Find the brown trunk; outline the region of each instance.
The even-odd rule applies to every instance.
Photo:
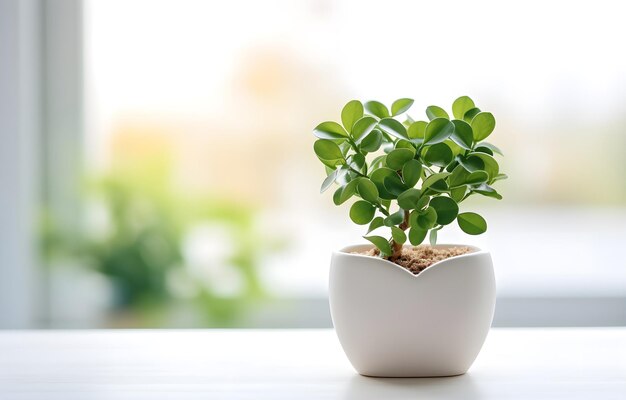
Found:
[[[390,244],[392,248],[392,255],[388,259],[393,262],[398,259],[401,255],[403,244],[399,243],[392,239]],[[404,215],[404,219],[402,223],[398,226],[401,230],[405,231],[409,226],[409,211],[405,210]]]

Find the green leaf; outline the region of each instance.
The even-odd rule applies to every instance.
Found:
[[[384,118],[379,121],[378,127],[384,132],[397,138],[404,139],[409,139],[406,129],[403,124],[396,120],[392,118]]]
[[[489,176],[486,171],[474,171],[469,174],[466,179],[466,184],[473,185],[480,183],[488,182]]]
[[[345,139],[348,135],[344,128],[336,122],[331,121],[327,121],[320,124],[314,129],[314,135],[321,139],[333,139],[331,140],[340,139]]]
[[[461,96],[454,101],[452,107],[454,117],[458,119],[462,119],[467,111],[475,107],[473,100],[467,96]]]
[[[391,226],[398,225],[402,223],[404,219],[404,210],[401,209],[394,213],[393,213],[384,219],[384,225],[391,227]]]
[[[404,231],[399,228],[395,226],[393,226],[392,228],[391,226],[392,237],[395,242],[400,244],[404,244],[406,241],[407,237]]]
[[[414,152],[408,149],[404,148],[394,149],[388,154],[386,159],[386,163],[388,167],[394,170],[401,170],[406,162],[414,158]]]
[[[391,109],[392,115],[395,116],[401,114],[405,112],[413,105],[414,101],[415,100],[407,98],[403,98],[397,100],[393,102]]]
[[[502,196],[494,189],[490,186],[486,184],[482,184],[477,187],[472,189],[473,191],[482,195],[500,200],[502,199]]]
[[[368,152],[373,152],[377,151],[380,147],[382,143],[383,139],[382,133],[379,129],[374,129],[366,136],[361,140],[360,145],[361,150]]]
[[[416,185],[419,180],[421,176],[422,170],[422,164],[418,160],[412,159],[404,164],[402,168],[402,177],[406,185],[412,187]]]
[[[430,203],[430,207],[434,208],[437,214],[437,224],[442,225],[446,225],[452,222],[456,217],[458,213],[459,208],[456,202],[449,197],[439,196],[431,199]]]
[[[371,222],[368,228],[367,234],[368,234],[376,229],[381,227],[384,226],[383,219],[383,217],[377,216],[379,217],[375,217]]]
[[[422,185],[422,191],[428,188],[437,191],[443,191],[447,190],[448,186],[445,180],[451,173],[445,172],[438,173],[432,174],[425,179]]]
[[[431,246],[435,246],[437,242],[437,232],[439,232],[435,229],[434,229],[430,231],[429,241]]]
[[[320,193],[324,193],[335,181],[337,177],[337,174],[339,170],[337,169],[327,176],[323,182],[320,189]]]
[[[379,191],[379,197],[386,199],[394,199],[397,198],[386,190],[384,182],[387,177],[397,175],[395,171],[386,167],[382,167],[377,169],[371,173],[370,178],[376,185]]]
[[[476,152],[481,152],[489,155],[492,156],[494,155],[492,150],[485,146],[479,145],[474,148],[475,153]]]
[[[455,188],[450,191],[450,197],[457,202],[461,202],[465,195],[467,191],[467,187],[465,186],[460,186],[462,187]]]
[[[433,227],[437,220],[437,213],[434,207],[427,207],[424,211],[419,213],[416,220],[418,226],[423,229],[427,230]]]
[[[451,122],[455,125],[455,129],[450,137],[456,144],[463,148],[467,150],[471,149],[473,142],[473,132],[471,126],[467,122],[460,120],[456,119]]]
[[[437,118],[442,118],[449,119],[449,116],[447,112],[440,107],[432,105],[427,107],[426,112],[426,113],[428,117],[431,121]]]
[[[463,119],[465,122],[470,123],[471,123],[472,119],[479,113],[482,111],[480,109],[475,107],[469,110],[464,114]]]
[[[376,119],[370,116],[364,116],[364,117],[355,122],[352,129],[352,137],[356,140],[362,140],[363,137],[371,132],[375,127],[377,123],[378,123]]]
[[[501,150],[496,146],[490,143],[486,142],[482,142],[481,144],[480,142],[480,147],[484,147],[489,149],[494,153],[498,154],[502,156],[503,154]]]
[[[508,176],[506,174],[498,173],[492,180],[492,182],[495,182],[501,180],[508,179]]]
[[[473,131],[474,136],[474,140],[477,142],[481,141],[488,137],[493,131],[495,127],[496,122],[494,117],[491,113],[487,112],[481,112],[474,116],[471,122],[471,126]]]
[[[415,121],[409,126],[408,131],[407,133],[410,139],[423,139],[425,134],[425,130],[428,123],[424,121]]]
[[[471,172],[479,170],[482,170],[485,166],[483,161],[478,157],[458,157],[457,160],[460,165],[468,171]]]
[[[369,223],[373,218],[375,214],[375,207],[368,202],[363,200],[359,200],[354,203],[351,207],[349,215],[353,222],[359,225],[364,225]]]
[[[331,140],[321,139],[317,139],[314,144],[314,151],[320,160],[326,165],[332,168],[339,164],[343,164],[345,162],[343,154],[341,150],[337,144]]]
[[[352,100],[345,105],[341,113],[341,117],[342,123],[347,132],[352,132],[353,127],[356,121],[362,118],[364,110],[363,106],[361,102],[357,100]]]
[[[415,146],[411,143],[411,141],[404,139],[398,139],[395,144],[393,148],[398,149],[402,148],[410,150],[413,154],[416,152]]]
[[[497,176],[499,172],[499,166],[495,158],[485,153],[478,152],[474,152],[469,154],[466,160],[470,163],[470,168],[474,168],[476,166],[480,164],[474,161],[478,158],[482,163],[482,167],[478,169],[484,170],[489,176],[490,180]],[[472,169],[471,172],[475,171],[477,169]]]
[[[428,148],[424,156],[424,159],[427,163],[438,166],[443,167],[447,166],[453,159],[453,155],[452,151],[448,145],[442,142],[433,145]]]
[[[370,101],[365,103],[365,110],[371,114],[381,119],[385,118],[390,116],[389,112],[386,106],[383,104],[377,101]]]
[[[397,199],[399,205],[402,209],[407,210],[411,210],[416,208],[418,200],[419,200],[421,192],[420,190],[414,188],[410,188],[399,195]]]
[[[369,241],[376,246],[379,250],[382,256],[387,256],[391,255],[392,252],[391,247],[387,239],[384,238],[379,236],[364,236],[363,238]]]
[[[452,122],[444,118],[436,118],[431,120],[425,128],[424,141],[425,144],[433,144],[441,142],[445,140],[454,132],[455,126]]]
[[[371,203],[377,203],[379,194],[376,186],[370,179],[366,178],[359,178],[358,181],[357,190],[360,196],[365,200]]]
[[[356,193],[356,189],[358,182],[358,178],[349,182],[345,185],[337,189],[333,195],[333,201],[335,205],[341,205]]]
[[[411,227],[409,231],[409,240],[412,245],[417,246],[421,244],[424,240],[426,236],[427,232],[428,231],[423,229],[412,227]]]
[[[454,188],[466,184],[466,180],[470,173],[461,165],[454,168],[448,178],[448,184],[450,188]]]
[[[487,224],[484,218],[478,214],[471,212],[466,212],[458,215],[457,221],[460,228],[466,233],[472,235],[478,235],[484,233],[487,229]]]
[[[384,178],[384,186],[387,192],[396,197],[400,195],[403,192],[408,189],[396,174]]]
[[[423,196],[418,200],[417,204],[416,209],[419,210],[423,209],[429,202],[430,200],[430,196]]]

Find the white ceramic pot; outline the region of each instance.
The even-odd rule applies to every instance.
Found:
[[[474,252],[447,259],[432,265],[417,275],[391,262],[379,258],[349,253],[369,250],[370,245],[348,246],[332,255],[330,272],[329,300],[334,327],[345,353],[356,370],[362,375],[384,377],[429,377],[458,375],[466,372],[477,356],[489,331],[495,306],[495,280],[490,253],[473,247]],[[439,249],[458,245],[438,245]]]

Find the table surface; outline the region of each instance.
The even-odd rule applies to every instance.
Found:
[[[370,378],[357,375],[346,359],[332,330],[161,330],[117,331],[0,331],[0,400],[25,399],[307,399],[509,399],[626,399],[626,328],[574,328],[531,329],[492,329],[475,364],[466,375],[446,378]]]

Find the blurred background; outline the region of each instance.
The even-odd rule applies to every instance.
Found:
[[[498,125],[490,140],[505,152],[501,168],[511,179],[498,184],[504,200],[476,199],[468,205],[488,218],[488,233],[471,238],[452,227],[440,232],[440,242],[471,243],[492,250],[499,290],[495,326],[626,326],[626,54],[622,50],[626,29],[620,2],[387,1],[311,0],[296,1],[88,0],[0,0],[0,328],[203,327],[331,327],[326,295],[330,252],[363,240],[364,229],[349,222],[347,205],[334,207],[330,193],[318,194],[325,171],[314,155],[312,129],[321,120],[337,120],[342,106],[350,99],[392,101],[403,96],[416,99],[410,115],[421,119],[428,104],[449,108],[456,97],[466,94],[497,117]]]

